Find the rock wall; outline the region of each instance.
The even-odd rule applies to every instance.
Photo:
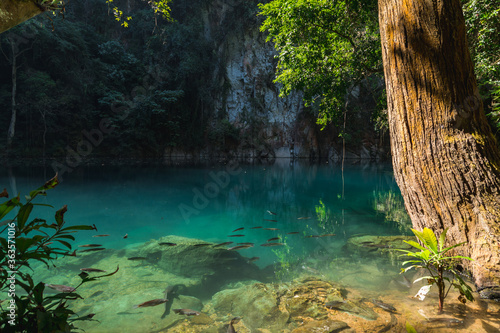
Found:
[[[212,78],[220,89],[213,97],[211,131],[221,136],[217,142],[209,144],[198,152],[183,153],[174,149],[168,150],[165,155],[166,160],[181,159],[217,159],[226,158],[267,159],[297,157],[318,160],[331,160],[340,159],[342,152],[342,144],[338,127],[331,125],[322,131],[316,123],[315,116],[304,107],[301,92],[295,92],[284,98],[279,97],[279,85],[274,83],[277,53],[272,43],[266,41],[266,34],[259,30],[263,17],[258,16],[257,1],[246,1],[238,0],[228,1],[216,0],[210,2],[202,13],[205,37],[213,45],[217,63]],[[377,139],[348,146],[348,158],[378,159],[386,153],[379,150]],[[228,126],[235,131],[232,135],[228,134]]]

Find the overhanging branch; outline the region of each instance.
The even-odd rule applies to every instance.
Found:
[[[10,29],[15,26],[43,12],[44,12],[43,7],[39,6],[35,1],[31,0],[0,0],[0,33]]]

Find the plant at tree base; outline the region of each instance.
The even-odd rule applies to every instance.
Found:
[[[67,289],[68,292],[63,292],[48,296],[44,295],[45,284],[42,282],[35,284],[33,280],[33,271],[31,264],[36,261],[43,262],[47,267],[59,256],[75,255],[76,251],[70,254],[72,246],[69,242],[76,240],[71,233],[83,230],[94,230],[96,226],[78,225],[65,227],[64,215],[67,210],[66,205],[55,213],[55,223],[48,224],[46,220],[36,218],[28,223],[28,219],[35,206],[53,206],[32,203],[37,195],[46,195],[46,191],[53,188],[58,184],[57,175],[41,187],[33,191],[26,198],[26,203],[22,204],[19,196],[0,204],[0,220],[15,208],[19,209],[13,219],[3,220],[0,225],[5,226],[1,233],[7,231],[7,237],[0,237],[0,290],[6,293],[9,297],[6,303],[0,305],[0,332],[69,332],[76,329],[72,322],[83,320],[92,320],[93,314],[78,317],[69,307],[67,301],[82,298],[76,291],[84,283],[115,274],[118,270],[108,274],[90,277],[87,273],[83,272],[79,274],[81,281],[76,287]],[[13,288],[13,281],[15,287],[21,287],[25,293],[21,294],[19,288]],[[8,316],[13,308],[15,317]],[[5,190],[2,196],[8,196]],[[12,301],[16,303],[14,310]]]
[[[397,251],[405,252],[405,255],[414,259],[403,262],[403,265],[410,264],[410,266],[401,269],[403,273],[413,268],[426,268],[431,275],[422,277],[414,281],[414,283],[421,280],[426,279],[430,285],[438,285],[439,305],[439,313],[443,312],[444,299],[445,299],[452,286],[460,292],[459,300],[465,304],[466,300],[474,301],[471,291],[471,287],[461,278],[455,268],[457,259],[473,260],[471,258],[462,256],[445,256],[448,251],[464,244],[464,242],[444,248],[447,230],[446,228],[441,234],[438,241],[436,236],[433,231],[428,228],[424,228],[423,231],[419,231],[411,229],[417,238],[423,245],[413,241],[406,241],[404,242],[420,250],[420,252],[414,252],[400,249]],[[449,281],[449,287],[445,291],[445,281]],[[451,272],[452,278],[444,275]]]

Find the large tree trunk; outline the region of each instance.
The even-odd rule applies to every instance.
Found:
[[[448,227],[448,241],[453,244],[467,240],[467,245],[457,248],[460,254],[472,257],[475,261],[463,263],[472,272],[476,284],[483,297],[500,297],[500,156],[495,139],[487,123],[478,91],[466,40],[464,18],[459,0],[379,0],[379,16],[388,103],[389,121],[394,172],[414,227],[420,230],[425,226],[439,232]]]
[[[31,18],[43,12],[43,8],[35,3],[35,0],[0,0],[0,33],[1,33]]]

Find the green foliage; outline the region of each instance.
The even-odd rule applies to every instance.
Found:
[[[491,101],[491,105],[485,105],[485,110],[489,118],[491,126],[496,129],[497,133],[500,129],[500,106],[499,108],[500,95],[500,0],[462,0],[465,19],[467,30],[467,36],[472,58],[475,65],[475,73],[478,79],[478,83],[483,96],[487,102]]]
[[[291,279],[293,278],[293,274],[292,269],[294,262],[296,262],[298,258],[291,252],[291,248],[286,243],[286,236],[280,241],[286,244],[277,248],[271,251],[277,256],[279,265],[275,270],[275,274],[276,278],[280,280]]]
[[[500,132],[500,84],[492,89],[492,103],[491,112],[488,113],[488,115],[492,121],[494,125],[494,129],[496,130],[496,134]]]
[[[265,4],[260,4],[261,14],[267,16],[260,30],[269,32],[267,40],[273,42],[278,52],[277,77],[275,81],[283,84],[279,95],[286,96],[293,90],[303,91],[306,105],[319,104],[318,122],[324,126],[329,121],[339,116],[345,108],[347,94],[359,82],[375,72],[380,72],[381,60],[377,10],[377,2],[372,0],[350,0],[342,1],[314,0],[275,0]]]
[[[376,212],[384,215],[385,221],[390,222],[395,222],[399,230],[403,232],[411,228],[412,223],[410,218],[405,209],[403,200],[400,194],[390,190],[386,192],[373,192],[374,199],[373,203],[373,207]]]
[[[46,285],[42,282],[35,284],[31,267],[34,262],[41,262],[47,266],[60,256],[69,256],[72,248],[70,242],[75,240],[73,233],[82,230],[93,230],[96,226],[79,225],[66,227],[64,217],[68,207],[64,206],[55,213],[55,223],[48,224],[46,220],[36,218],[29,221],[30,215],[35,206],[48,206],[32,202],[39,195],[46,195],[46,191],[52,189],[58,184],[57,175],[41,187],[31,192],[26,197],[26,203],[22,203],[19,196],[13,198],[0,205],[0,219],[6,217],[14,208],[18,208],[17,214],[11,219],[3,220],[2,226],[6,225],[1,233],[8,230],[7,237],[0,237],[0,256],[1,260],[0,283],[0,290],[7,293],[15,302],[15,319],[8,317],[9,312],[2,308],[0,316],[0,331],[5,332],[68,332],[75,329],[73,322],[79,320],[92,320],[93,314],[78,316],[71,310],[68,301],[83,298],[75,291],[83,284],[97,279],[115,274],[118,270],[109,274],[91,277],[85,272],[80,273],[81,283],[75,287],[54,295],[45,296],[44,291]],[[12,291],[11,286],[13,282],[26,293],[21,293],[19,289]],[[10,279],[13,275],[15,281]]]
[[[419,231],[411,229],[417,238],[423,245],[413,241],[406,241],[404,242],[420,250],[420,252],[416,252],[405,250],[397,250],[406,253],[402,256],[407,256],[413,259],[403,262],[403,265],[411,264],[407,267],[402,269],[402,273],[414,268],[426,268],[430,275],[422,277],[414,281],[414,283],[421,280],[426,279],[430,285],[438,285],[439,303],[439,312],[443,312],[444,300],[452,286],[460,292],[459,300],[463,302],[470,301],[474,301],[471,288],[460,276],[455,267],[458,259],[472,260],[471,258],[462,256],[447,256],[446,253],[455,248],[464,244],[464,242],[447,247],[445,247],[447,228],[442,232],[438,240],[433,231],[428,228],[424,228],[423,231]],[[445,280],[449,283],[448,290],[445,291]],[[452,278],[445,275],[445,272],[451,274]]]
[[[405,327],[408,333],[417,333],[417,332],[413,326],[408,322],[406,322]]]

